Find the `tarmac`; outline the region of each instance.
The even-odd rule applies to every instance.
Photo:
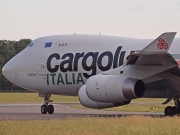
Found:
[[[0,104],[0,120],[41,120],[60,119],[66,119],[66,118],[71,116],[76,117],[82,117],[86,116],[99,117],[119,117],[126,116],[139,115],[157,117],[164,117],[164,114],[162,113],[144,112],[126,112],[114,111],[96,110],[84,109],[80,109],[70,108],[69,106],[77,105],[80,103],[62,103],[58,104],[53,104],[55,109],[55,110],[53,114],[41,114],[40,109],[42,104]]]

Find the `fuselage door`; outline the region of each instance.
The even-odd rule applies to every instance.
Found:
[[[40,76],[44,75],[46,72],[45,58],[43,58],[39,60],[38,65],[38,71]]]
[[[38,63],[38,67],[39,79],[42,84],[46,84],[46,59],[44,58],[40,58],[42,59],[39,59]]]

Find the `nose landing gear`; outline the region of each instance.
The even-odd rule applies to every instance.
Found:
[[[53,114],[54,112],[54,107],[51,103],[49,106],[49,102],[54,102],[50,99],[51,95],[52,94],[44,94],[44,103],[41,107],[41,112],[42,114],[46,114],[48,111],[49,114]]]
[[[174,100],[175,106],[171,107],[173,106],[167,106],[164,111],[165,115],[166,116],[170,116],[179,115],[180,113],[180,102],[178,97],[175,97]]]

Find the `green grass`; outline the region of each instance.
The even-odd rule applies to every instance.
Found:
[[[38,93],[0,93],[0,103],[41,103],[43,102],[43,98],[39,97],[38,98]],[[51,98],[54,102],[76,102],[80,101],[78,99],[78,97],[70,96],[64,96],[56,95],[52,95]]]
[[[167,105],[163,105],[159,103],[155,104],[146,104],[148,105],[144,104],[139,105],[141,104],[130,104],[125,106],[121,106],[112,108],[102,109],[101,110],[111,111],[115,111],[130,112],[152,112],[156,113],[161,112],[161,113],[165,111],[164,110]],[[84,109],[90,109],[92,108],[88,108],[81,106],[83,105],[73,105],[75,106],[70,106],[71,108]],[[167,104],[170,105],[174,105],[172,104]],[[154,109],[154,110],[152,109],[153,107]]]
[[[43,100],[43,98],[38,97],[38,93],[0,93],[0,103],[32,103],[30,102],[35,103],[42,102]],[[53,102],[79,102],[79,101],[78,97],[72,96],[66,96],[56,95],[52,95],[51,99],[55,101]],[[138,103],[136,102],[144,103],[148,102],[157,103],[161,103],[165,101],[167,99],[153,98],[154,99],[150,98],[142,98],[133,100],[132,101],[131,103]]]
[[[88,117],[78,118],[70,117],[64,120],[51,120],[19,121],[0,121],[0,134],[5,135],[179,135],[180,131],[179,124],[180,126],[180,121],[179,117],[174,117],[156,118],[141,116],[130,116],[128,117],[124,117],[106,118]]]
[[[113,111],[117,111],[132,112],[156,112],[154,113],[160,112],[164,112],[165,107],[168,106],[174,106],[173,100],[169,103],[165,105],[161,104],[166,100],[164,99],[158,99],[146,98],[142,98],[140,99],[131,100],[133,101],[128,105],[116,107],[104,109],[101,110]],[[84,107],[81,105],[75,105],[70,107],[73,107],[71,108],[86,109],[91,109],[89,108]],[[153,108],[155,109],[152,109]]]
[[[139,102],[144,103],[148,102],[157,103],[162,103],[167,100],[165,99],[167,98],[138,98],[140,99],[135,99],[131,101],[131,103],[135,103]]]

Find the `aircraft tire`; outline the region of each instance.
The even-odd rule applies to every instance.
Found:
[[[42,105],[41,108],[41,112],[42,114],[46,114],[48,112],[48,108],[47,105]]]
[[[53,114],[54,112],[54,106],[52,105],[48,105],[48,112],[49,114]]]
[[[174,116],[176,113],[176,108],[175,107],[167,106],[164,111],[166,117],[167,116]]]

